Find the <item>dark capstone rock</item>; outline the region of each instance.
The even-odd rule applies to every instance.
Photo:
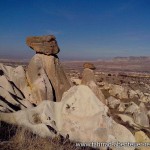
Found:
[[[58,53],[59,53],[60,50],[57,43],[55,36],[51,35],[47,35],[49,36],[39,36],[27,37],[26,42],[27,45],[38,53],[40,53],[48,55],[54,55]]]

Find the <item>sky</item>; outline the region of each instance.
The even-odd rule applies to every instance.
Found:
[[[150,56],[150,0],[0,0],[0,58],[12,58],[27,59],[31,57],[36,53],[26,45],[25,41],[27,36],[55,35],[61,51],[58,55],[60,59],[69,59],[73,60],[82,59],[93,59],[106,58],[120,56],[124,57],[129,56]]]

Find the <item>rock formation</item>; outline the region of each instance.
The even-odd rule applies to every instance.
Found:
[[[93,69],[95,69],[95,66],[93,64],[89,63],[85,63],[84,65],[83,63],[84,70],[82,74],[82,79],[81,84],[89,86],[98,98],[105,104],[106,104],[105,98],[102,92],[98,87],[96,83],[96,81]]]
[[[116,141],[123,142],[135,142],[135,139],[131,132],[125,127],[115,122],[112,118],[107,115],[108,107],[101,102],[90,89],[89,87],[82,85],[78,85],[80,86],[75,86],[71,88],[64,94],[61,102],[44,101],[35,108],[24,110],[14,113],[9,113],[5,114],[0,112],[0,120],[11,123],[22,125],[27,127],[35,133],[39,134],[39,135],[44,137],[49,136],[53,137],[59,134],[65,136],[68,134],[70,140],[82,142],[118,142]],[[121,150],[133,150],[134,148],[125,147]]]
[[[109,91],[110,95],[111,95],[119,99],[128,99],[128,92],[127,88],[125,88],[119,85],[111,85],[111,87]]]
[[[139,107],[138,105],[133,102],[130,102],[129,106],[126,108],[125,113],[127,114],[131,114],[132,115],[138,111]]]
[[[16,76],[14,72],[18,69],[16,67],[15,69],[8,66],[5,66],[1,64],[0,67],[1,72],[3,72],[0,77],[0,104],[1,106],[0,111],[5,112],[14,112],[23,109],[27,108],[31,108],[32,106],[32,105],[29,101],[25,96],[21,90],[18,84],[21,82],[23,83],[23,81],[24,80],[19,80],[20,78],[17,76]],[[17,80],[14,79],[18,79],[18,83]],[[22,83],[22,85],[23,87],[24,85]],[[12,80],[13,79],[15,80]]]
[[[108,103],[109,107],[113,109],[117,108],[120,104],[120,100],[117,99],[111,96],[107,99],[108,101]]]
[[[28,66],[26,74],[27,74],[27,79],[32,90],[33,100],[32,102],[37,104],[44,100],[48,99],[54,101],[60,101],[62,97],[62,94],[70,88],[70,83],[65,74],[57,56],[51,54],[56,54],[60,51],[59,50],[57,43],[54,36],[45,36],[41,37],[28,37],[27,40],[27,45],[28,45],[34,49],[37,53],[31,60]]]
[[[60,135],[64,137],[69,137],[69,139],[78,142],[149,142],[150,128],[150,112],[149,110],[150,94],[139,90],[135,90],[132,88],[128,88],[125,86],[103,82],[97,84],[96,77],[94,71],[96,67],[90,63],[86,63],[83,65],[84,69],[82,76],[82,80],[75,80],[78,78],[71,78],[73,82],[77,85],[72,87],[70,82],[65,73],[56,54],[60,51],[55,37],[51,35],[52,36],[28,37],[26,42],[29,47],[36,51],[36,53],[31,60],[26,68],[21,67],[23,66],[12,67],[0,64],[0,120],[8,123],[26,127],[35,133],[43,137],[54,137]],[[121,150],[134,150],[134,147],[122,147]],[[110,147],[115,150],[119,148]]]
[[[84,69],[87,68],[92,69],[90,70],[95,70],[97,68],[93,65],[95,64],[89,63],[84,63],[83,65]]]
[[[71,87],[70,82],[66,76],[65,72],[64,72],[62,67],[56,54],[59,52],[59,48],[57,44],[56,39],[54,36],[43,36],[39,37],[28,37],[27,40],[27,44],[37,52],[33,57],[28,65],[26,70],[21,66],[19,66],[15,68],[1,64],[0,65],[0,85],[2,89],[0,92],[0,96],[5,98],[6,100],[4,103],[4,99],[0,101],[0,104],[3,104],[1,110],[13,111],[21,109],[20,103],[21,105],[22,103],[22,108],[25,107],[31,107],[33,103],[34,104],[37,104],[36,105],[40,103],[44,100],[56,101],[60,101],[64,92],[68,90]],[[7,103],[11,101],[11,104]],[[10,105],[12,106],[10,109]]]
[[[147,114],[147,111],[144,103],[142,103],[139,105],[139,109],[136,111],[135,111],[133,115],[135,123],[144,127],[149,127],[150,126],[149,121]]]
[[[47,35],[49,36],[38,36],[28,37],[26,41],[27,45],[38,53],[47,54],[47,55],[51,55],[59,53],[59,51],[60,51],[58,46],[57,43],[55,36],[51,35]]]

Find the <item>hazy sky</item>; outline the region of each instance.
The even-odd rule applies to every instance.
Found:
[[[92,58],[97,59],[103,57],[126,56],[150,56],[150,0],[0,0],[0,56],[4,57],[8,56],[20,58],[29,58],[34,55],[34,51],[27,47],[25,43],[26,36],[43,35],[54,34],[56,37],[61,50],[59,54],[59,58],[84,59]]]

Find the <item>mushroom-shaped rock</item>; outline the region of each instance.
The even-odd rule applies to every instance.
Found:
[[[57,134],[61,134],[65,137],[68,133],[70,140],[81,142],[130,142],[135,142],[135,139],[131,132],[125,127],[115,122],[112,118],[107,115],[108,107],[99,100],[88,86],[82,85],[72,87],[66,92],[64,94],[61,102],[44,101],[34,108],[30,109],[23,110],[13,113],[0,113],[0,120],[5,122],[12,123],[25,126],[35,133],[39,134],[40,136],[47,137],[45,136],[53,137]],[[134,147],[123,147],[122,150],[134,150]]]
[[[47,55],[51,55],[59,53],[60,50],[57,44],[57,42],[55,36],[51,35],[47,35],[49,36],[39,36],[27,37],[26,42],[27,45],[38,53],[42,53]]]
[[[113,109],[116,109],[120,104],[120,100],[115,98],[111,96],[107,99],[108,101],[108,106]]]
[[[81,84],[89,86],[98,98],[104,103],[106,103],[105,98],[100,88],[97,86],[95,76],[94,75],[94,71],[92,69],[86,68],[85,68],[82,74],[82,79]]]

